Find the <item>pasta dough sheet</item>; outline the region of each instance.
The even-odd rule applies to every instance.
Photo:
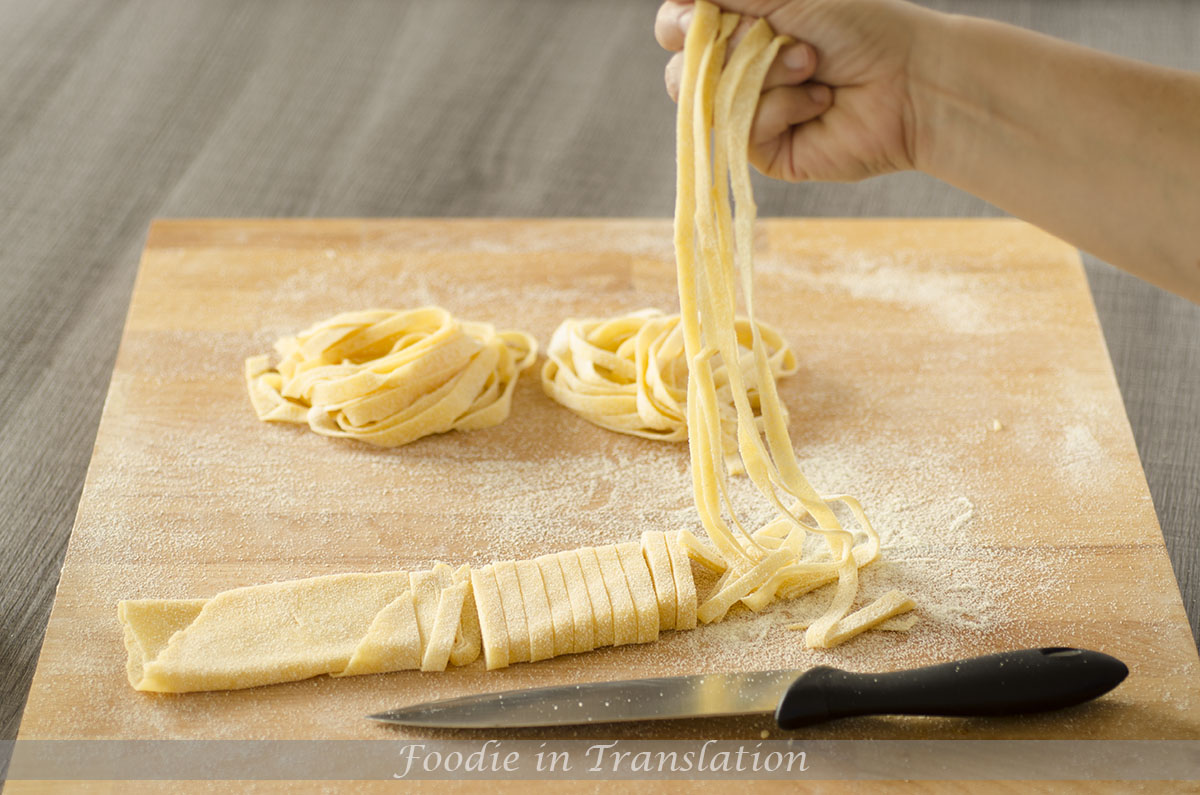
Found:
[[[342,574],[234,589],[209,598],[184,626],[170,625],[188,618],[194,603],[181,601],[121,603],[118,607],[130,652],[129,679],[136,689],[163,692],[235,689],[343,672],[377,616],[409,588],[408,574],[401,572],[367,574]],[[135,651],[142,664],[135,666]]]
[[[343,676],[418,669],[432,671],[473,663],[483,653],[487,669],[503,668],[511,663],[591,650],[594,646],[653,641],[658,637],[659,608],[643,546],[631,542],[519,561],[504,561],[477,569],[464,566],[456,571],[441,563],[425,571],[333,575],[233,589],[206,600],[128,600],[117,605],[128,653],[127,673],[132,687],[142,691],[175,692],[244,688],[322,675]],[[612,587],[621,606],[619,620],[610,612],[593,613],[583,560],[608,562],[605,574],[595,569],[602,588]],[[607,634],[599,636],[596,615],[606,616]],[[453,649],[467,650],[456,661]]]
[[[740,599],[768,580],[788,554],[775,552],[754,568],[736,575],[730,568],[698,608],[691,561],[678,534],[647,532],[641,541],[566,551],[529,560],[500,562],[479,568],[463,566],[456,570],[440,563],[426,571],[333,575],[233,589],[208,599],[128,600],[117,605],[128,654],[127,674],[133,688],[144,691],[173,692],[244,688],[322,675],[346,676],[408,670],[441,671],[452,665],[469,665],[482,656],[489,671],[517,662],[587,651],[600,646],[653,642],[662,630],[695,628],[698,614],[705,622],[721,620]],[[836,633],[849,637],[912,609],[912,602],[894,591],[839,623]],[[655,588],[655,570],[663,581],[662,590]]]

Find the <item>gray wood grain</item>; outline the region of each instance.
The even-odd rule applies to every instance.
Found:
[[[186,0],[0,0],[0,581],[0,739],[15,736],[90,454],[146,227],[155,216],[670,216],[673,202],[673,107],[660,86],[665,57],[650,34],[656,3],[646,0],[596,2],[443,0],[439,3]],[[1195,632],[1200,613],[1200,309],[1089,259],[1088,275],[1156,505]],[[1116,52],[1174,66],[1200,70],[1200,3],[1132,0],[942,0],[937,7],[1001,18]],[[854,185],[786,185],[757,180],[759,203],[765,215],[959,216],[999,214],[987,204],[921,175],[903,174]]]

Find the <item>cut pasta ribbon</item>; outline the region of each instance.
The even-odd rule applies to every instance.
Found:
[[[490,324],[460,321],[438,306],[403,311],[378,309],[344,313],[324,321],[294,337],[281,338],[274,346],[281,360],[272,368],[267,354],[247,359],[245,376],[253,407],[262,421],[306,424],[318,434],[356,439],[380,447],[396,447],[434,433],[491,427],[509,416],[512,393],[520,373],[536,360],[537,344],[530,335],[516,331],[496,332]]]
[[[208,599],[128,600],[117,605],[128,654],[127,676],[134,689],[153,692],[184,692],[243,688],[294,681],[324,674],[337,677],[409,670],[438,671],[483,660],[487,670],[610,646],[654,642],[662,631],[695,629],[698,622],[720,621],[735,604],[788,589],[808,590],[835,579],[825,574],[790,570],[790,553],[780,549],[734,577],[734,569],[724,569],[727,586],[719,581],[699,604],[689,554],[707,556],[715,566],[720,556],[689,533],[646,532],[638,542],[575,549],[519,561],[503,561],[477,568],[439,563],[423,571],[341,574],[231,589]],[[891,618],[914,607],[899,592],[892,592],[835,625],[835,640],[843,640],[869,628],[908,629]]]
[[[687,440],[687,417],[686,404],[688,371],[679,314],[667,315],[652,308],[609,319],[567,319],[553,334],[541,375],[544,391],[553,399],[593,423],[610,430],[656,440],[677,441]],[[721,417],[722,443],[731,467],[738,466],[735,412],[726,365],[712,371]],[[796,356],[777,330],[760,322],[757,331],[766,347],[771,376],[777,379],[797,372]],[[758,409],[757,373],[753,356],[754,333],[745,317],[735,319],[735,334],[741,355],[738,362],[752,408]]]
[[[913,606],[903,595],[894,592],[851,614],[858,587],[858,569],[878,557],[879,539],[858,502],[850,497],[821,497],[805,478],[795,456],[775,381],[779,347],[755,320],[753,294],[753,226],[756,214],[747,159],[750,130],[766,73],[787,37],[774,35],[764,20],[755,21],[726,60],[727,43],[740,18],[699,0],[687,35],[678,104],[675,244],[683,350],[688,372],[685,408],[696,503],[702,525],[715,550],[693,537],[687,547],[701,564],[722,572],[715,589],[697,609],[701,622],[720,620],[736,601],[758,611],[777,598],[791,598],[829,583],[836,586],[828,609],[805,632],[808,647],[830,647]],[[727,493],[729,423],[734,426],[737,454],[746,473],[778,517],[752,533],[740,523]],[[841,502],[856,519],[858,533],[844,528],[832,504]],[[735,322],[739,286],[745,309],[744,327]]]

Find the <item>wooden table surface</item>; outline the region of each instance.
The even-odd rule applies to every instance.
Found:
[[[91,450],[149,220],[163,216],[667,216],[673,204],[673,107],[661,88],[664,57],[650,35],[655,3],[645,0],[580,3],[482,0],[444,0],[438,3],[169,1],[61,0],[52,4],[0,0],[0,379],[0,605],[0,739],[15,736]],[[1200,309],[1088,258],[1088,277],[1158,514],[1195,633],[1200,609]],[[1002,18],[1111,51],[1183,68],[1200,69],[1200,7],[1185,0],[1076,2],[945,0],[938,7]],[[922,175],[903,174],[854,185],[786,185],[759,180],[755,190],[764,216],[991,216],[995,208]]]

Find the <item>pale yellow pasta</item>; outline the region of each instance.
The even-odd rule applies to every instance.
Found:
[[[614,610],[612,601],[609,596],[595,548],[582,548],[577,551],[577,558],[580,565],[592,610],[594,626],[594,644],[598,647],[614,645]]]
[[[469,587],[467,583],[460,582],[440,589],[435,617],[428,641],[425,645],[420,667],[424,671],[441,671],[446,669],[454,645],[461,617],[463,605]]]
[[[506,621],[502,604],[502,599],[493,566],[486,566],[481,569],[471,569],[470,579],[478,614],[481,642],[486,668],[490,670],[507,667],[510,661],[509,641]]]
[[[896,590],[852,612],[859,569],[879,557],[879,539],[857,500],[844,495],[820,496],[799,471],[775,379],[795,369],[795,358],[777,332],[755,320],[751,276],[754,209],[745,155],[751,121],[766,71],[782,43],[761,20],[752,26],[725,63],[726,43],[739,19],[699,0],[687,38],[679,105],[676,234],[680,316],[643,312],[605,321],[569,321],[556,333],[543,377],[548,392],[602,426],[655,438],[688,438],[695,500],[707,543],[688,530],[646,532],[641,543],[629,542],[456,570],[440,562],[428,571],[343,574],[233,589],[206,600],[132,600],[117,605],[127,647],[129,681],[138,690],[173,692],[249,687],[325,674],[337,676],[470,664],[482,653],[487,669],[610,645],[653,641],[663,629],[686,630],[722,619],[738,604],[755,611],[831,584],[834,592],[825,613],[803,629],[809,647],[834,646],[870,628],[904,630],[912,623],[895,617],[913,609],[912,601]],[[247,361],[246,375],[254,407],[264,421],[307,422],[316,431],[382,444],[401,444],[428,433],[493,425],[507,415],[515,377],[535,358],[535,344],[526,335],[455,320],[439,308],[402,312],[375,310],[338,316],[276,346],[282,360],[272,369],[264,356]],[[732,454],[777,516],[757,529],[747,530],[733,512],[726,483]],[[692,577],[692,561],[720,577],[701,602]],[[833,509],[838,503],[854,518],[857,531],[846,530]],[[739,283],[747,318],[735,315]],[[736,201],[735,212],[723,183],[728,174]]]
[[[553,654],[557,656],[575,652],[575,631],[571,603],[565,579],[557,557],[553,555],[543,555],[534,560],[542,575],[551,614],[554,640]]]
[[[825,578],[837,584],[827,611],[806,630],[806,643],[813,647],[831,646],[851,636],[848,615],[857,590],[857,570],[878,555],[878,537],[858,504],[849,498],[836,498],[852,510],[865,540],[859,546],[871,553],[865,561],[855,555],[855,536],[843,527],[830,503],[813,489],[798,466],[772,372],[771,352],[755,320],[752,284],[754,206],[747,161],[750,128],[766,72],[786,37],[774,37],[764,19],[754,22],[726,61],[726,43],[740,19],[700,0],[687,35],[679,97],[677,136],[678,173],[675,237],[682,333],[689,374],[685,405],[696,502],[702,525],[727,569],[699,611],[701,621],[719,620],[733,603],[746,597],[759,609],[778,593]],[[735,409],[737,449],[745,472],[780,518],[755,532],[742,527],[728,499],[725,432],[720,421],[726,386]],[[726,367],[723,363],[744,361],[745,353],[734,324],[739,287],[751,337],[752,367]],[[824,540],[824,552],[805,556],[803,537],[811,532]],[[699,554],[697,558],[708,565],[713,555]],[[780,570],[790,571],[786,578],[773,577]],[[751,593],[765,585],[771,590]]]
[[[597,624],[587,586],[577,552],[570,550],[555,555],[564,578],[571,610],[574,635],[574,652],[582,652],[592,650],[596,645],[595,635]]]
[[[638,617],[630,591],[620,563],[616,545],[604,545],[593,549],[612,608],[612,645],[617,646],[638,642]]]
[[[543,579],[538,564],[532,560],[517,561],[515,565],[520,587],[530,639],[529,660],[534,662],[554,656],[555,643],[554,639],[553,620]]]
[[[455,640],[450,653],[449,662],[455,666],[463,666],[469,664],[479,657],[481,650],[481,631],[474,597],[470,566],[464,564],[454,571],[453,582],[466,584],[466,592],[464,597],[461,618],[456,633]]]
[[[431,635],[437,612],[439,598],[442,588],[450,582],[449,567],[444,564],[438,564],[434,569],[410,573],[409,576],[416,614],[422,655]]]
[[[332,676],[347,676],[415,669],[421,666],[421,642],[416,619],[416,614],[412,591],[408,589],[375,616],[365,637],[358,643],[350,660],[341,672],[332,672]]]
[[[677,608],[676,589],[669,551],[664,533],[660,531],[647,531],[642,534],[642,549],[650,574],[657,604],[658,618],[660,629],[675,629]]]
[[[182,605],[171,599],[163,608],[147,602],[118,605],[118,612],[126,631],[127,645],[143,652],[140,665],[128,667],[131,684],[139,690],[170,692],[243,688],[344,671],[378,614],[410,588],[408,574],[401,572],[370,574],[342,574],[233,589],[207,600],[193,616],[191,600]],[[158,645],[166,633],[164,623],[172,618],[181,621],[164,645]]]
[[[887,622],[897,616],[913,609],[916,603],[899,591],[892,590],[870,604],[842,619],[835,625],[833,639],[830,645],[836,645],[868,629],[877,628],[882,629]],[[895,631],[907,631],[915,622],[916,617],[912,616],[906,621],[898,622],[891,628]],[[803,629],[804,625],[794,625],[788,628]]]
[[[499,589],[509,643],[508,649],[510,662],[530,662],[531,636],[526,616],[526,612],[515,563],[511,561],[502,561],[493,565],[493,570]]]
[[[637,643],[652,642],[658,638],[660,621],[658,602],[648,567],[640,543],[636,542],[625,542],[615,546],[634,607],[637,630]]]
[[[682,547],[673,537],[667,537],[667,545],[671,560],[676,596],[676,615],[674,628],[678,630],[690,630],[695,628],[697,623],[697,596],[689,559]]]
[[[679,314],[667,315],[652,308],[613,318],[567,319],[553,334],[541,375],[544,391],[557,401],[596,425],[619,432],[664,441],[687,440],[686,394],[688,373]],[[794,373],[797,368],[795,355],[777,330],[760,322],[759,334],[769,349],[768,360],[774,379]],[[726,367],[722,366],[712,373],[723,412],[723,445],[731,456],[736,453],[737,443]],[[743,355],[738,364],[746,381],[752,384],[756,377],[751,346],[754,335],[746,318],[738,318],[734,324]],[[751,385],[750,394],[752,405],[757,403],[757,391]]]
[[[509,414],[513,389],[520,373],[536,360],[536,342],[527,333],[512,331],[498,332],[488,324],[457,320],[439,306],[408,310],[368,310],[339,314],[293,337],[281,338],[275,345],[280,360],[272,367],[267,355],[247,359],[245,374],[251,402],[262,421],[306,424],[323,435],[352,438],[381,447],[396,447],[430,434],[490,427],[503,421]]]

